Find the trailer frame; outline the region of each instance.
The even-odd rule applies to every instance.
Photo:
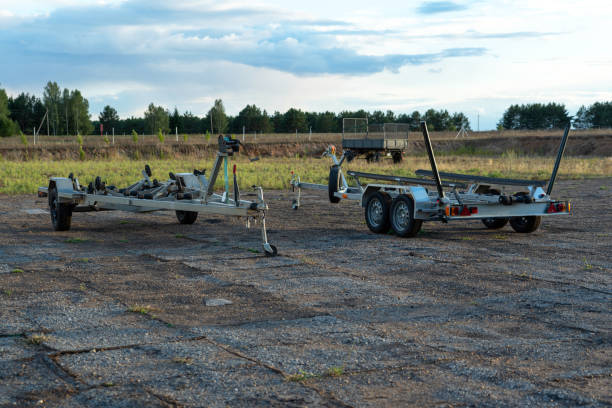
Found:
[[[499,229],[509,222],[515,231],[529,233],[539,228],[542,216],[565,215],[570,213],[571,205],[569,201],[554,200],[550,197],[569,134],[570,124],[566,126],[551,177],[548,181],[498,178],[443,172],[439,173],[426,122],[421,122],[421,128],[430,164],[432,170],[418,170],[414,173],[421,178],[415,178],[350,171],[346,172],[356,183],[350,187],[341,168],[343,162],[352,160],[351,151],[344,151],[339,159],[332,145],[322,154],[333,160],[327,185],[302,182],[297,174],[292,173],[290,183],[295,194],[292,205],[296,211],[301,205],[301,189],[327,190],[331,203],[337,203],[342,199],[359,201],[364,210],[366,223],[372,232],[385,233],[392,229],[398,236],[415,236],[419,231],[423,221],[447,221],[479,219],[490,229]],[[386,182],[362,183],[361,179],[367,179]],[[505,191],[513,187],[519,190],[509,193]]]
[[[263,189],[258,186],[253,186],[256,198],[252,201],[241,199],[236,177],[236,165],[233,166],[233,199],[230,195],[228,171],[228,158],[239,151],[240,142],[228,136],[220,135],[218,152],[209,178],[205,175],[206,171],[195,170],[191,173],[169,173],[170,180],[161,183],[156,180],[151,180],[152,172],[147,164],[142,172],[143,179],[123,189],[118,189],[113,186],[108,186],[98,177],[86,187],[81,185],[78,180],[72,173],[67,177],[50,177],[48,187],[38,187],[38,196],[48,198],[52,223],[55,230],[60,231],[70,230],[72,212],[91,212],[117,210],[141,213],[157,211],[175,211],[179,222],[183,224],[192,224],[200,213],[226,216],[245,217],[248,229],[253,221],[260,222],[262,244],[265,255],[277,256],[277,248],[268,242],[265,219],[268,207],[265,201]],[[225,189],[222,194],[214,193],[214,185],[223,165],[224,169]]]

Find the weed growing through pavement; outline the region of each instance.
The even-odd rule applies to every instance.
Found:
[[[256,253],[256,254],[260,253],[260,251],[256,249],[249,248],[248,251],[252,253]]]
[[[82,243],[87,242],[87,240],[79,238],[70,238],[65,240],[65,243]]]
[[[185,238],[187,237],[183,234],[177,234],[176,233],[175,238]]]
[[[585,256],[583,259],[584,264],[584,268],[585,270],[589,270],[593,269],[593,265],[588,262]]]
[[[321,376],[310,372],[306,372],[302,370],[299,370],[299,373],[289,375],[286,379],[291,382],[299,382],[307,380],[313,378],[317,378]]]
[[[151,315],[151,312],[154,311],[154,308],[150,306],[137,305],[133,305],[126,309],[130,312],[137,313],[145,315]]]
[[[10,297],[12,295],[13,291],[11,290],[4,290],[3,293],[8,296]]]
[[[11,273],[16,274],[21,274],[25,272],[22,269],[16,268],[12,270]]]
[[[508,239],[508,236],[500,234],[498,234],[493,237],[500,240],[504,240]]]
[[[86,289],[87,289],[85,284],[83,283],[81,283],[79,287],[80,290],[82,291],[86,291]]]
[[[331,377],[338,377],[343,375],[344,373],[344,368],[342,367],[338,367],[334,366],[336,367],[330,367],[327,372],[327,375]]]
[[[38,345],[39,345],[48,340],[48,337],[43,334],[32,334],[31,336],[26,339],[26,340],[29,344]]]

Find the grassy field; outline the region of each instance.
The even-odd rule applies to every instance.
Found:
[[[55,161],[38,160],[24,161],[0,161],[0,194],[34,194],[39,186],[46,186],[50,176],[66,176],[72,171],[82,184],[86,184],[95,179],[98,175],[109,184],[124,187],[140,178],[145,161],[124,160]],[[246,189],[253,185],[260,185],[267,189],[288,189],[291,170],[300,175],[302,181],[321,183],[327,183],[330,159],[298,158],[265,158],[252,163],[242,157],[235,161],[238,167],[238,177],[241,188]],[[554,158],[520,156],[513,153],[506,153],[500,157],[464,156],[445,156],[438,158],[439,170],[499,177],[509,177],[535,179],[548,179],[553,166]],[[560,178],[570,178],[574,179],[600,177],[610,177],[612,173],[612,157],[575,158],[569,157],[562,162],[559,174]],[[356,160],[348,165],[348,169],[377,173],[413,176],[416,169],[429,169],[428,159],[423,156],[406,156],[401,165],[393,165],[390,160],[369,164],[363,160]],[[152,167],[154,179],[166,180],[169,172],[191,172],[194,168],[203,169],[211,169],[212,159],[187,158],[182,159],[154,160],[146,161]],[[223,185],[221,176],[217,182],[219,189]]]

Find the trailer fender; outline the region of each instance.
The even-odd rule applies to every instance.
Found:
[[[381,187],[379,186],[368,185],[365,189],[362,195],[361,201],[361,205],[364,209],[365,208],[368,200],[371,195],[380,190]]]
[[[427,189],[421,186],[410,186],[408,189],[408,195],[412,196],[414,203],[414,219],[420,219],[424,217],[418,216],[420,211],[431,208],[432,203],[428,193]]]
[[[51,177],[49,183],[48,192],[55,187],[59,193],[66,193],[72,195],[74,191],[74,187],[72,179],[61,177]],[[72,200],[60,199],[61,202],[73,203]],[[49,194],[49,200],[52,198]]]

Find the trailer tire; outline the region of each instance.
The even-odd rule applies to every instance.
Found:
[[[389,211],[391,199],[388,194],[378,191],[369,196],[367,200],[364,213],[367,226],[373,233],[386,233],[390,230]]]
[[[396,234],[401,237],[415,237],[421,229],[422,225],[422,220],[414,219],[414,200],[410,196],[402,194],[396,197],[393,201],[390,208],[390,224]]]
[[[489,229],[500,229],[504,227],[508,222],[510,218],[500,217],[496,217],[492,218],[486,218],[482,219],[483,224]]]
[[[73,208],[71,204],[61,204],[59,201],[57,187],[53,186],[49,188],[48,200],[52,224],[55,231],[66,231],[70,229],[71,224],[72,210]]]
[[[338,165],[334,165],[330,167],[330,170],[328,184],[328,191],[329,201],[332,203],[337,203],[341,200],[333,194],[338,191],[340,182],[340,168]]]
[[[403,158],[402,156],[402,152],[398,151],[394,151],[396,152],[392,152],[392,156],[393,162],[394,164],[401,163]]]
[[[517,232],[522,233],[531,233],[537,230],[540,226],[542,217],[540,216],[526,216],[522,217],[514,217],[510,218],[510,224],[513,229]]]
[[[176,210],[176,215],[178,220],[180,224],[192,224],[196,221],[198,214],[198,212],[190,211]]]

